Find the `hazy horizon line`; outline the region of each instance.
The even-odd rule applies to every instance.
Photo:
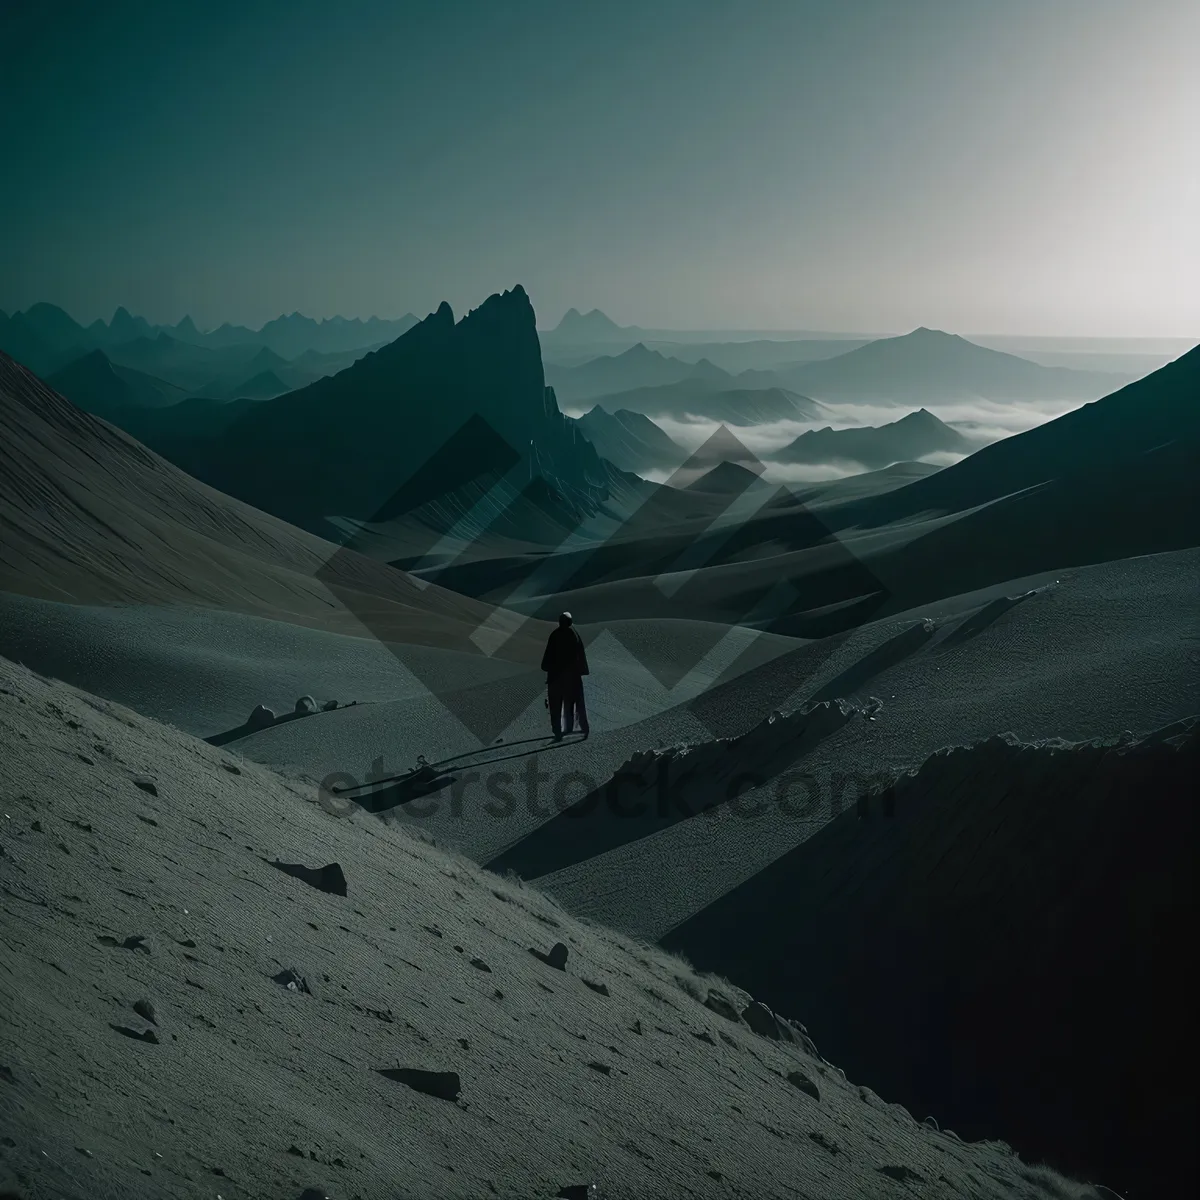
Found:
[[[652,333],[761,335],[762,340],[850,340],[854,339],[875,340],[904,336],[920,328],[955,334],[967,339],[984,338],[1019,340],[1094,342],[1099,341],[1200,343],[1200,334],[1062,333],[1031,332],[1005,333],[986,330],[962,331],[919,323],[907,329],[879,330],[823,329],[812,326],[706,326],[623,324],[600,307],[568,306],[554,324],[537,324],[538,334],[554,333],[567,313],[573,310],[583,316],[598,311],[620,329]],[[275,320],[298,317],[321,323],[337,321],[368,323],[374,320],[389,323],[411,317],[420,322],[437,311],[437,303],[422,318],[412,307],[398,316],[385,316],[375,313],[364,316],[353,316],[337,312],[317,317],[296,309],[281,312],[256,324],[227,318],[215,324],[202,324],[191,318],[199,333],[208,335],[225,327],[242,328],[256,334]],[[40,304],[57,308],[85,330],[98,321],[108,325],[121,309],[157,328],[172,328],[192,315],[186,312],[173,320],[149,317],[124,303],[116,304],[109,315],[80,319],[64,304],[42,299],[16,308],[0,310],[10,318]],[[470,308],[465,307],[455,313],[457,321],[467,314]],[[597,342],[580,345],[601,345]]]

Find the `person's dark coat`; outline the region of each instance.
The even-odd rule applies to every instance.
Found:
[[[589,671],[584,644],[578,632],[571,626],[559,626],[549,634],[540,668],[551,678],[566,675],[588,675]]]

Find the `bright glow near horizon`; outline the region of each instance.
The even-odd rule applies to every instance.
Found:
[[[167,6],[149,23],[131,0],[81,10],[64,40],[52,5],[0,9],[0,39],[25,49],[0,78],[0,122],[9,180],[0,197],[0,309],[50,299],[86,323],[122,304],[154,321],[261,324],[280,313],[423,315],[447,298],[458,313],[520,281],[548,326],[568,307],[600,307],[621,324],[680,329],[747,328],[903,332],[919,325],[992,334],[1175,337],[1200,335],[1200,98],[1200,5],[1193,0],[1008,0],[1004,3],[762,0],[733,7],[719,0],[568,6],[537,0],[506,7],[468,0],[413,12],[378,0],[336,11],[315,1]]]

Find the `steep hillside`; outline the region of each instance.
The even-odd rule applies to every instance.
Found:
[[[137,601],[203,604],[347,632],[363,632],[357,613],[371,612],[373,631],[403,640],[438,640],[457,635],[459,624],[473,629],[489,611],[465,599],[417,584],[403,573],[343,550],[195,481],[111,425],[80,410],[7,356],[0,355],[0,525],[3,529],[0,590],[47,598],[111,603]]]
[[[193,1200],[197,1195],[234,1197],[415,1196],[435,1198],[606,1196],[884,1198],[1100,1200],[1101,1192],[1025,1164],[1001,1143],[969,1144],[925,1126],[824,1062],[808,1035],[724,981],[704,978],[662,952],[573,919],[537,893],[489,874],[373,818],[319,800],[320,793],[104,701],[46,681],[0,659],[0,719],[11,791],[0,836],[5,862],[0,918],[10,969],[1,974],[0,1190],[45,1199]]]

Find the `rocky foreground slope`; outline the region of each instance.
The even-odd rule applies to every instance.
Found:
[[[232,1198],[526,1197],[581,1196],[594,1183],[598,1197],[1098,1197],[1107,1193],[1026,1164],[1000,1142],[965,1143],[853,1084],[820,1057],[806,1035],[720,980],[701,978],[677,958],[570,918],[539,893],[482,871],[365,814],[335,820],[298,784],[145,718],[0,660],[0,739],[7,750],[0,835],[0,1014],[0,1193],[31,1198]]]

